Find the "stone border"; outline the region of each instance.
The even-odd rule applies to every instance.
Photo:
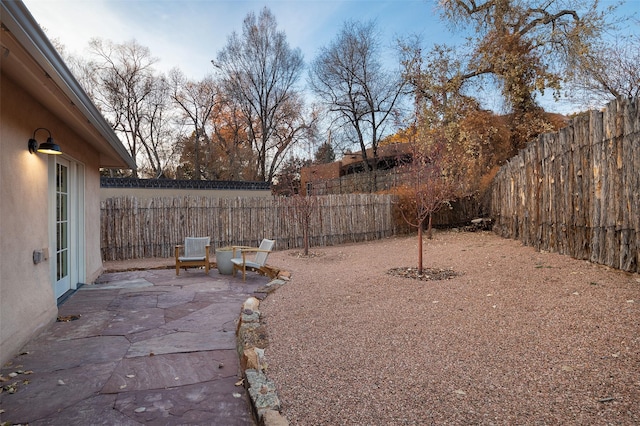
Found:
[[[259,309],[260,301],[266,298],[271,293],[287,283],[290,278],[290,273],[281,270],[277,277],[259,289],[243,303],[236,331],[236,343],[244,385],[248,392],[254,416],[260,426],[288,426],[289,422],[280,412],[281,406],[275,383],[266,376],[266,363],[264,353],[268,345],[268,336]]]

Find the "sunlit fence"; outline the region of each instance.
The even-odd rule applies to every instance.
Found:
[[[542,135],[503,166],[494,181],[491,207],[496,232],[502,236],[521,240],[524,244],[632,272],[640,272],[640,99],[611,102],[603,112],[597,111],[573,119],[567,127],[556,133]]]
[[[277,250],[301,247],[303,231],[299,219],[301,212],[289,198],[241,198],[231,199],[200,197],[187,197],[138,199],[134,197],[116,197],[101,202],[101,252],[104,261],[173,256],[175,245],[183,242],[186,236],[210,236],[215,248],[233,245],[256,245],[264,238],[275,238]],[[393,197],[389,195],[359,194],[318,196],[310,218],[310,246],[323,246],[379,239],[394,235],[396,231],[393,210]]]

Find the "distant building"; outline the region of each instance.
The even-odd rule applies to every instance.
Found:
[[[361,152],[345,154],[341,160],[330,163],[314,165],[302,168],[300,173],[301,185],[301,192],[305,195],[318,195],[360,192],[368,192],[368,168]],[[376,167],[378,171],[378,181],[377,190],[388,189],[396,183],[396,174],[394,170],[400,163],[407,161],[411,158],[411,146],[406,143],[395,143],[378,147],[378,157]],[[373,164],[373,153],[370,147],[367,151],[367,160],[369,164]]]

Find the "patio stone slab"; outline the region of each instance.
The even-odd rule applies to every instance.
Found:
[[[155,328],[146,330],[135,333],[130,334],[126,336],[128,340],[132,343],[159,337],[174,333],[174,331],[162,329],[163,328]]]
[[[127,358],[143,356],[156,355],[172,353],[219,350],[235,348],[235,336],[233,332],[211,331],[207,332],[178,332],[141,341],[136,342],[131,345],[126,355]]]
[[[115,407],[130,418],[144,424],[155,424],[172,425],[183,424],[202,425],[245,426],[254,425],[250,412],[249,404],[242,388],[234,385],[236,379],[232,378],[169,389],[131,392],[119,395]]]
[[[95,395],[100,391],[111,375],[118,363],[114,362],[86,364],[76,368],[71,368],[47,372],[43,372],[36,368],[33,369],[33,374],[19,376],[20,382],[17,393],[11,394],[4,392],[0,395],[0,405],[6,411],[1,415],[2,422],[9,422],[9,424],[26,424],[55,415],[61,409],[72,407],[78,402]],[[28,385],[21,383],[26,377],[29,381]]]
[[[195,281],[191,283],[187,283],[183,284],[183,289],[194,292],[216,292],[227,291],[229,287],[228,283],[221,281]]]
[[[95,337],[100,336],[114,318],[115,314],[111,312],[98,310],[91,312],[83,312],[77,320],[66,322],[55,322],[45,334],[50,338],[60,340],[70,340],[89,337]],[[58,316],[63,317],[67,315],[78,315],[77,311],[61,310]]]
[[[244,293],[226,292],[222,293],[206,292],[197,292],[194,297],[193,301],[196,302],[206,301],[212,303],[236,303],[240,300],[240,304],[252,293]]]
[[[164,309],[166,322],[171,322],[189,315],[210,305],[212,303],[207,301],[196,302],[190,301],[191,302],[184,303],[177,305],[171,306]]]
[[[181,318],[166,323],[162,328],[178,331],[201,332],[217,329],[221,329],[221,325],[227,320],[238,316],[240,311],[239,306],[231,306],[227,304],[211,304],[207,306]]]
[[[153,292],[153,293],[136,292],[132,293],[119,294],[110,304],[107,309],[110,310],[132,310],[157,307],[158,299],[158,293]]]
[[[117,395],[97,395],[78,402],[72,406],[57,412],[46,419],[30,423],[31,426],[59,424],[57,425],[101,425],[110,426],[114,425],[123,426],[138,426],[143,424],[130,418],[114,408]]]
[[[193,301],[194,295],[195,297],[195,292],[189,290],[181,289],[183,288],[167,287],[170,289],[163,294],[159,295],[158,299],[158,303],[157,307],[165,309],[184,304]]]
[[[238,356],[234,350],[224,350],[222,351],[213,351],[158,355],[151,357],[126,358],[117,366],[107,383],[102,390],[103,393],[113,393],[170,388],[237,376],[237,370],[233,359]]]
[[[148,277],[153,277],[154,273],[151,271],[129,271],[125,272],[115,272],[107,273],[103,274],[95,280],[95,284],[102,284],[106,283],[115,282],[123,283],[129,281],[135,281],[141,279],[145,279]]]
[[[134,278],[129,280],[123,279],[105,282],[106,283],[98,283],[91,285],[86,285],[81,288],[84,290],[103,290],[126,289],[152,287],[154,284],[143,278]]]
[[[103,332],[104,335],[125,335],[137,333],[143,331],[153,329],[163,326],[166,323],[163,309],[153,308],[133,310],[119,310],[113,317]]]
[[[126,338],[119,336],[100,336],[80,339],[51,341],[36,340],[27,345],[22,350],[28,354],[17,357],[16,361],[22,365],[24,370],[31,370],[39,372],[46,372],[74,368],[79,366],[101,364],[116,360],[122,359],[130,345]],[[4,368],[0,371],[4,372],[8,369]]]

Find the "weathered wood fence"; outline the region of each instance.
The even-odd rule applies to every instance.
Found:
[[[567,127],[556,133],[542,135],[503,166],[493,182],[491,208],[491,215],[495,222],[495,231],[502,236],[520,240],[525,244],[540,249],[553,251],[631,272],[640,272],[640,99],[611,102],[603,112],[596,111],[574,118]]]
[[[134,197],[116,197],[101,202],[101,253],[104,261],[157,257],[173,257],[175,245],[183,242],[186,236],[210,236],[214,247],[237,245],[257,246],[262,238],[276,238],[276,250],[302,247],[302,229],[297,217],[301,213],[288,198],[241,198],[231,199],[200,197],[152,198],[144,201]],[[378,239],[394,235],[393,196],[368,194],[351,194],[347,195],[330,195],[318,197],[311,219],[310,245],[323,246]]]

